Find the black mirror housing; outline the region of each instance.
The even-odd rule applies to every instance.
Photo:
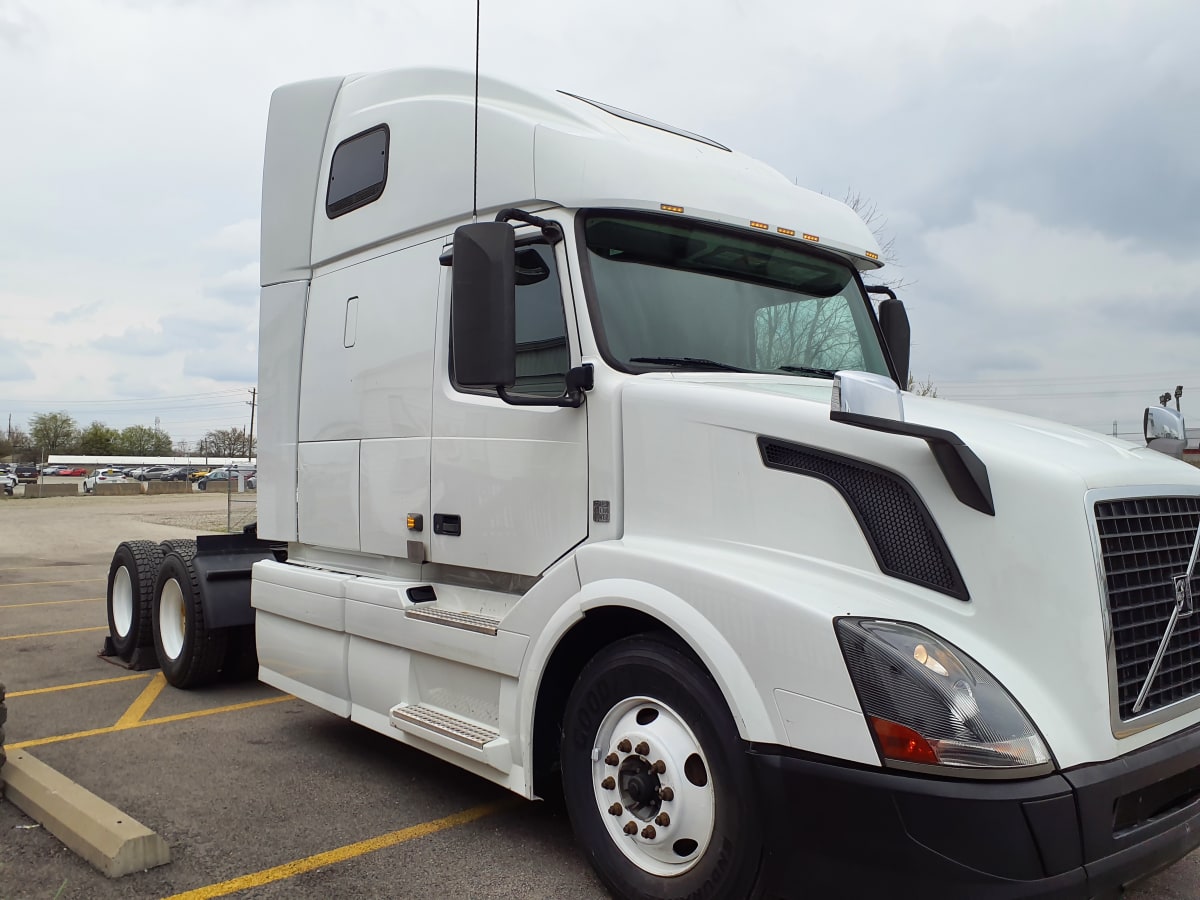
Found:
[[[510,387],[516,382],[515,291],[515,236],[512,226],[501,222],[482,222],[461,226],[455,230],[452,263],[451,339],[455,380],[464,387]]]
[[[910,326],[903,302],[890,296],[879,304],[878,315],[881,330],[899,380],[899,385],[902,390],[908,390],[911,340]]]

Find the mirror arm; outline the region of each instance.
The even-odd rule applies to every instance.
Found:
[[[556,397],[541,397],[518,394],[509,394],[505,386],[499,385],[496,388],[498,396],[507,404],[517,406],[542,406],[568,408],[578,408],[583,405],[586,391],[590,391],[594,386],[594,370],[591,364],[584,365],[570,369],[566,376],[566,388],[563,395]]]
[[[540,227],[544,238],[552,245],[556,244],[563,239],[563,233],[559,224],[550,220],[537,216],[516,208],[506,208],[499,211],[496,216],[495,221],[499,222],[518,221]]]

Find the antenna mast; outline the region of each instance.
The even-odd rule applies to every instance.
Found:
[[[474,127],[474,156],[473,179],[473,217],[478,220],[478,160],[479,138],[479,58],[480,36],[480,8],[481,0],[476,0],[475,68],[475,86],[474,109],[475,116]]]

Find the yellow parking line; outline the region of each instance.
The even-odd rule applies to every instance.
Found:
[[[0,609],[31,607],[45,605],[50,605],[72,603],[102,600],[106,600],[106,597],[89,597],[69,600],[45,601],[17,604],[0,604]]]
[[[110,726],[67,734],[6,744],[6,750],[17,750],[122,731],[137,728],[169,723],[221,713],[230,712],[268,705],[294,699],[290,694],[260,700],[150,719],[145,719],[127,724]]]
[[[140,721],[153,703],[161,693],[167,684],[164,674],[160,671],[144,689],[117,722],[115,727],[123,728]]]
[[[0,588],[5,588],[21,586],[30,586],[49,585],[72,584],[85,583],[104,580],[107,579],[103,577],[75,580],[49,581],[18,583],[8,583],[0,584]]]
[[[307,872],[475,821],[513,805],[515,801],[480,805],[446,817],[402,829],[372,838],[227,881],[173,895],[163,900],[208,900],[293,877]]]
[[[0,636],[0,641],[42,637],[93,631],[108,630],[108,625],[100,626],[88,627],[56,631],[15,635]]]
[[[7,698],[12,699],[18,697],[55,692],[127,681],[138,679],[149,678],[151,673],[138,674],[85,682],[13,692],[7,692]]]

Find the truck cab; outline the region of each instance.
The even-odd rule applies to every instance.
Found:
[[[531,798],[562,792],[583,851],[617,897],[865,895],[897,884],[963,897],[1101,896],[1200,844],[1200,627],[1192,619],[1200,512],[1200,475],[1167,456],[1086,431],[908,393],[908,325],[901,302],[880,286],[877,242],[854,211],[717,142],[588,99],[442,70],[408,70],[304,82],[276,90],[268,121],[262,204],[258,536],[288,549],[253,564],[252,599],[261,680]]]

